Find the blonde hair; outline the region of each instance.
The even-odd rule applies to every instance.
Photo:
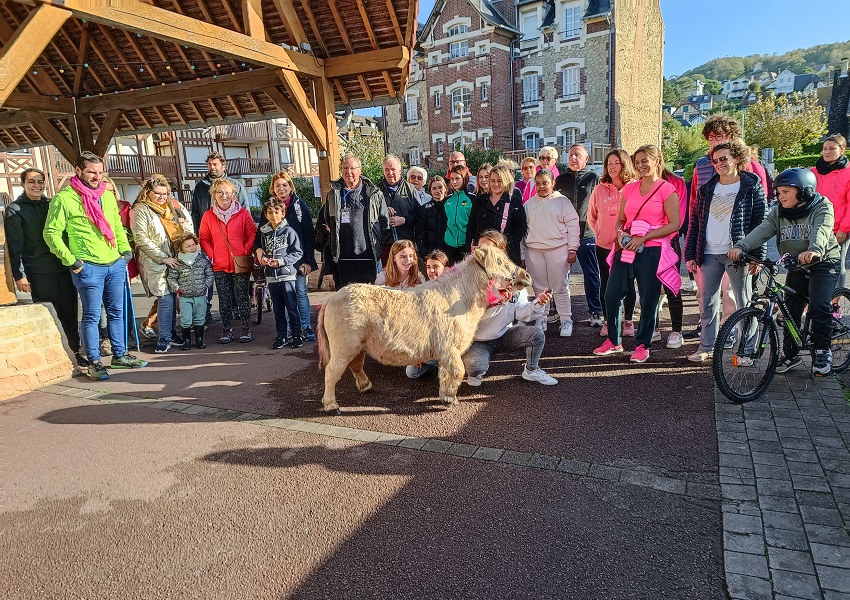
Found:
[[[135,201],[134,206],[137,204],[140,205],[146,200],[148,200],[148,194],[156,187],[166,187],[170,195],[171,190],[171,186],[166,177],[161,174],[153,174],[143,183]],[[114,187],[114,182],[112,182]]]
[[[286,181],[290,186],[293,194],[295,191],[295,186],[291,176],[288,172],[284,171],[279,171],[273,175],[270,182],[268,191],[270,196],[274,196],[273,190],[275,184],[278,179],[282,179]]]
[[[640,153],[644,153],[650,160],[658,160],[658,164],[656,167],[656,174],[659,178],[662,176],[664,168],[664,163],[663,156],[659,148],[652,144],[641,145],[633,154],[632,157],[633,162],[637,162],[635,157]]]
[[[536,158],[530,156],[525,158],[521,161],[521,166],[523,166],[528,163],[530,163],[536,167],[538,162]]]
[[[498,231],[493,229],[489,229],[482,232],[479,236],[479,246],[481,239],[485,238],[489,240],[500,249],[505,252],[507,248],[507,238],[503,234]]]
[[[410,248],[414,250],[414,260],[407,274],[406,281],[408,287],[412,287],[420,283],[420,278],[418,261],[418,257],[415,246],[412,241],[404,239],[397,241],[392,245],[387,262],[385,285],[392,287],[396,287],[400,285],[404,282],[405,278],[403,274],[399,272],[394,260],[396,255],[405,249]]]
[[[551,156],[553,161],[553,162],[557,162],[559,155],[556,149],[552,146],[544,146],[539,150],[538,154],[538,158],[544,156]]]
[[[215,194],[218,192],[219,188],[226,186],[232,189],[235,195],[236,189],[235,184],[231,181],[223,177],[214,180],[211,185],[209,189],[209,193],[212,201],[215,201]]]
[[[491,172],[491,174],[495,172],[499,177],[506,192],[509,197],[512,193],[515,186],[514,176],[510,169],[506,165],[498,164]]]

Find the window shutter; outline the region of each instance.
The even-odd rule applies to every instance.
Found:
[[[538,97],[539,99],[543,99],[544,95],[544,79],[542,75],[538,75]]]
[[[410,164],[410,153],[403,153],[403,162],[408,165]]]
[[[563,71],[558,71],[555,76],[555,97],[560,99],[563,95]]]
[[[581,67],[580,72],[580,94],[586,94],[586,69]]]
[[[562,147],[565,146],[565,136],[563,135],[557,137],[557,145]]]

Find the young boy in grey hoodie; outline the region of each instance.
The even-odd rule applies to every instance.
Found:
[[[790,253],[806,270],[799,268],[789,271],[786,281],[788,287],[809,295],[809,314],[812,320],[812,334],[814,349],[813,373],[826,376],[831,370],[832,301],[839,274],[840,247],[833,233],[834,215],[832,203],[815,191],[817,180],[809,169],[793,168],[784,171],[777,176],[774,185],[779,202],[766,216],[764,221],[727,253],[732,260],[739,260],[741,253],[760,246],[776,234],[779,254]],[[782,361],[777,368],[777,373],[784,373],[802,363],[790,336],[785,336]],[[788,294],[785,300],[792,318],[799,327],[805,303],[801,298]]]

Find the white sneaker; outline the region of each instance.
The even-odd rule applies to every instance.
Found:
[[[691,362],[700,363],[712,360],[713,354],[710,352],[702,351],[698,351],[693,354],[688,356],[688,360]]]
[[[544,385],[555,385],[559,382],[555,378],[549,375],[541,368],[531,371],[526,368],[523,369],[522,378],[529,381],[535,381]]]
[[[653,333],[651,340],[653,342],[659,341],[662,339],[660,330],[656,329]]]
[[[676,349],[680,348],[683,344],[683,338],[681,332],[671,332],[668,337],[666,345],[667,348]]]
[[[591,313],[590,324],[591,327],[603,327],[603,321],[601,315],[595,313]]]
[[[483,373],[482,376],[475,377],[477,376],[468,375],[466,381],[467,385],[474,387],[478,387],[482,385],[482,381]]]
[[[750,357],[744,356],[735,356],[735,366],[740,367],[750,367],[754,366],[754,359]]]
[[[573,332],[573,323],[570,319],[569,321],[564,321],[561,326],[560,331],[560,337],[571,337]]]
[[[681,289],[688,292],[694,292],[698,291],[698,286],[695,281],[689,280],[682,284]]]

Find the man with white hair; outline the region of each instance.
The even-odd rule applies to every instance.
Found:
[[[423,206],[432,199],[425,189],[425,185],[427,181],[427,172],[419,166],[413,166],[408,169],[407,180],[414,189],[415,196],[420,205]]]
[[[378,184],[378,188],[382,193],[385,199],[388,213],[390,230],[384,235],[381,262],[385,266],[388,259],[391,246],[395,241],[403,239],[415,241],[415,227],[421,211],[421,206],[415,194],[415,190],[402,176],[401,162],[397,156],[391,154],[386,156],[383,162],[383,180]]]

